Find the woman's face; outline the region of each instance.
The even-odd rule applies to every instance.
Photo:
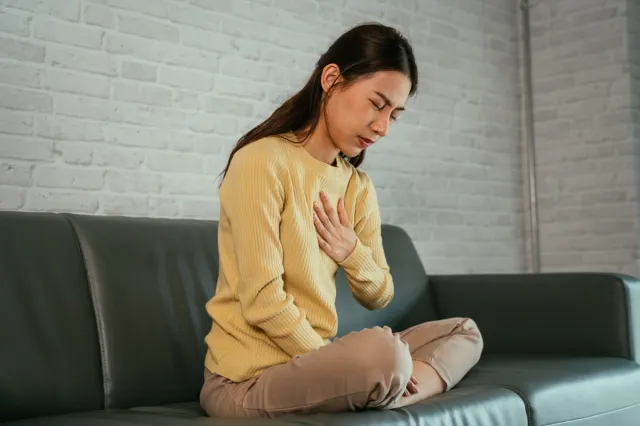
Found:
[[[354,157],[386,135],[391,125],[399,116],[408,98],[411,87],[410,79],[404,74],[396,71],[381,71],[369,77],[361,79],[345,88],[337,87],[330,94],[327,99],[325,116],[328,133],[332,141],[340,151],[349,157]],[[330,65],[324,68],[322,79],[323,89],[327,92],[331,85],[339,76],[339,70],[336,66]]]

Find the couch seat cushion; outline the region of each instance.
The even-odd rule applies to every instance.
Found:
[[[372,426],[417,425],[440,426],[462,425],[469,426],[527,426],[526,409],[524,403],[516,393],[503,388],[488,386],[480,386],[461,389],[454,389],[444,394],[421,403],[395,410],[377,411],[372,410],[356,413],[332,414],[322,414],[303,416],[285,416],[281,420],[289,420],[293,423],[314,426],[327,425],[350,426],[365,425]]]
[[[532,426],[548,426],[564,422],[568,426],[598,425],[602,424],[621,425],[635,425],[640,415],[640,366],[626,359],[561,356],[485,356],[457,387],[462,388],[483,385],[492,385],[501,386],[519,393],[526,402]]]
[[[181,426],[243,426],[328,425],[386,425],[427,424],[431,426],[447,426],[455,424],[470,426],[528,426],[524,402],[513,392],[497,387],[481,386],[462,389],[455,389],[445,394],[419,404],[395,410],[385,411],[368,411],[357,413],[331,414],[322,414],[303,416],[296,415],[284,416],[278,419],[225,419],[205,417],[203,411],[197,402],[150,407],[141,407],[125,410],[116,410],[96,411],[59,416],[36,418],[8,423],[7,426]]]

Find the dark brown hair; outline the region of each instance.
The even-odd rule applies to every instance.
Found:
[[[411,79],[410,96],[416,92],[418,83],[418,71],[412,47],[407,39],[394,28],[378,23],[365,23],[355,27],[340,36],[317,61],[316,66],[305,86],[274,111],[268,118],[241,137],[233,149],[223,172],[224,178],[235,153],[244,146],[265,137],[308,129],[307,136],[311,134],[317,125],[319,120],[324,98],[320,80],[324,68],[330,64],[335,64],[339,67],[343,82],[332,85],[331,90],[338,85],[345,86],[351,84],[359,79],[381,71],[400,71]],[[365,158],[364,149],[358,156],[346,159],[357,168]]]

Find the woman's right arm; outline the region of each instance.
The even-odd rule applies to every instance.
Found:
[[[230,222],[235,255],[238,267],[238,280],[236,290],[244,319],[251,325],[261,329],[284,351],[291,356],[305,354],[324,345],[323,339],[310,325],[303,310],[299,309],[294,303],[293,297],[284,291],[283,272],[283,255],[279,232],[281,216],[285,195],[280,177],[286,172],[275,157],[248,146],[236,152],[229,167],[219,194],[221,206]]]

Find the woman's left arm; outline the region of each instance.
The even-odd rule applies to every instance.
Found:
[[[352,293],[358,302],[368,309],[373,310],[387,306],[393,298],[394,290],[393,282],[383,248],[381,233],[381,220],[376,191],[369,178],[366,177],[367,186],[359,200],[356,209],[355,226],[350,223],[345,210],[342,199],[340,199],[336,210],[323,199],[323,209],[319,205],[315,208],[316,212],[315,219],[319,243],[322,249],[345,270]]]

